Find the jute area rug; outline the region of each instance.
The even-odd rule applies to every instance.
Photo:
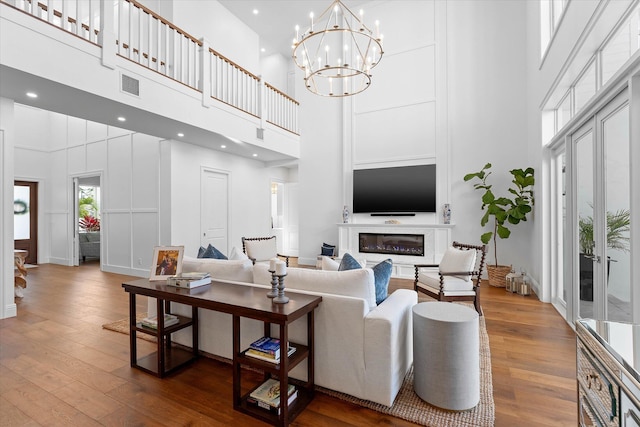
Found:
[[[493,426],[495,421],[495,407],[493,396],[491,365],[491,359],[488,334],[486,328],[484,317],[480,317],[480,403],[470,411],[455,412],[433,407],[418,397],[413,390],[413,367],[407,374],[393,405],[389,407],[342,393],[316,386],[318,391],[345,401],[421,425],[436,427],[476,427]],[[102,325],[102,328],[125,334],[129,334],[129,318]],[[155,342],[155,338],[145,334],[136,334],[140,338]],[[137,316],[139,320],[146,317],[146,313],[142,313]],[[224,362],[231,363],[226,358]],[[222,358],[214,357],[217,361]]]

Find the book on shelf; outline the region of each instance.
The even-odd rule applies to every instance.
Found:
[[[184,288],[193,288],[209,284],[211,283],[211,278],[209,273],[204,272],[189,272],[187,273],[181,273],[180,275],[170,276],[167,280],[167,284],[171,286],[179,287]]]
[[[157,316],[150,316],[152,317],[147,317],[141,320],[141,324],[146,327],[157,329],[158,327],[158,321]],[[166,313],[164,316],[164,328],[178,323],[180,321],[176,315]]]
[[[249,347],[260,352],[272,355],[274,358],[279,359],[280,357],[280,340],[276,338],[267,337],[263,337],[251,343]]]
[[[259,407],[279,416],[281,412],[280,406],[272,406],[267,403],[248,397],[247,402],[249,405]],[[287,405],[289,408],[293,405],[296,400],[298,396],[298,390],[296,390],[289,395]],[[278,400],[279,403],[279,397]]]
[[[268,406],[274,408],[279,408],[280,404],[280,381],[274,378],[270,378],[263,383],[250,393],[247,399],[248,403],[255,403],[263,407]],[[289,404],[294,401],[297,396],[297,390],[295,386],[291,384],[288,384],[288,402]],[[261,402],[264,405],[260,405]]]
[[[250,348],[245,351],[245,355],[258,359],[273,363],[280,363],[280,357],[276,358],[271,354],[256,350],[252,348]],[[296,347],[289,345],[287,356],[289,357],[296,351]]]

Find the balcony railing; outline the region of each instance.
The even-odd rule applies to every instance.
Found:
[[[35,17],[102,47],[104,52],[112,40],[106,34],[115,34],[115,54],[127,59],[201,92],[205,103],[209,97],[231,106],[289,132],[298,135],[298,113],[299,103],[281,91],[263,81],[258,77],[212,49],[204,39],[198,39],[163,18],[134,0],[0,0]],[[113,17],[106,15],[113,9]]]

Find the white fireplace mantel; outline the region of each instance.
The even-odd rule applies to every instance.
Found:
[[[451,243],[451,231],[455,224],[416,224],[406,223],[398,224],[376,223],[337,223],[339,234],[339,256],[343,257],[346,252],[358,259],[366,259],[369,267],[388,258],[392,259],[394,267],[392,277],[414,278],[414,264],[430,264],[439,263],[444,253]],[[379,254],[359,252],[359,233],[404,234],[420,234],[424,236],[425,251],[423,256]]]

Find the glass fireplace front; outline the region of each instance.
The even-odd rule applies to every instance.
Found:
[[[420,256],[424,256],[424,235],[418,234],[401,234],[359,233],[359,253],[373,253],[399,255]]]

